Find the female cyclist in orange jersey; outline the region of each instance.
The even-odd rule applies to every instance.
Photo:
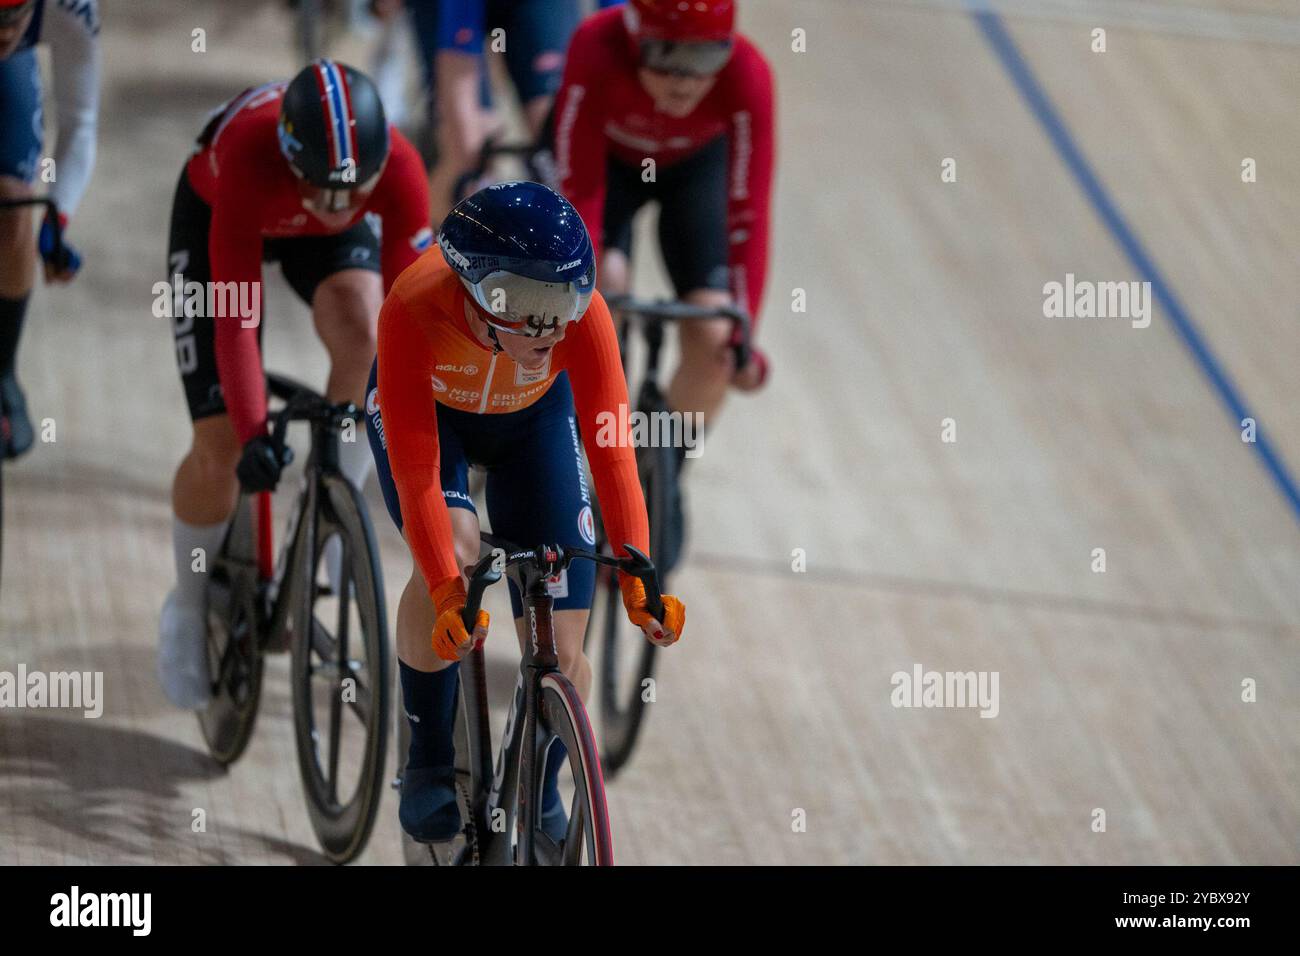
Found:
[[[378,353],[367,396],[368,433],[386,503],[413,556],[415,568],[399,603],[397,629],[402,691],[412,736],[399,813],[403,828],[418,840],[436,841],[454,838],[461,825],[454,789],[453,733],[458,661],[487,632],[487,612],[481,612],[472,636],[461,622],[467,593],[461,569],[479,557],[479,520],[467,486],[469,464],[487,468],[486,505],[494,533],[519,544],[595,545],[592,504],[581,461],[585,447],[610,541],[648,550],[648,525],[630,436],[611,427],[628,401],[617,339],[607,305],[595,290],[595,260],[588,231],[569,202],[540,184],[517,182],[490,186],[458,204],[443,223],[438,238],[441,255],[430,251],[405,271],[393,286],[380,313]],[[594,565],[578,561],[551,585],[559,666],[585,697],[592,679],[581,645],[594,589]],[[665,594],[663,622],[650,617],[641,581],[624,575],[620,582],[627,615],[657,645],[672,645],[683,632],[684,604]],[[561,840],[566,822],[555,779],[562,761],[552,752],[544,782],[543,825]],[[522,643],[521,601],[512,584],[511,599]]]

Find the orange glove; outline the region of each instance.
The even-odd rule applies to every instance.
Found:
[[[664,621],[656,621],[647,610],[647,598],[644,586],[639,578],[620,572],[620,587],[626,612],[632,623],[642,628],[649,640],[657,646],[669,646],[679,640],[683,631],[685,619],[685,606],[677,597],[667,594],[661,596],[664,615]]]
[[[464,625],[462,615],[467,599],[467,594],[463,581],[459,577],[448,581],[434,590],[432,596],[437,614],[432,637],[433,650],[443,661],[458,661],[471,651],[475,645]],[[474,635],[479,647],[485,639],[490,621],[488,612],[480,608],[475,624]]]

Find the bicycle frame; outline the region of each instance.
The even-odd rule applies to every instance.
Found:
[[[553,600],[545,582],[576,557],[619,568],[643,577],[651,613],[661,617],[663,610],[653,566],[644,554],[629,547],[632,559],[619,559],[578,550],[543,545],[533,549],[521,549],[484,533],[483,540],[496,548],[471,570],[465,618],[471,632],[485,588],[500,579],[502,571],[514,568],[523,597],[528,636],[495,769],[493,754],[482,648],[475,648],[462,662],[461,687],[466,696],[462,710],[468,747],[465,766],[471,770],[477,788],[468,797],[480,861],[486,865],[510,865],[513,831],[519,830],[518,860],[527,863],[534,859],[535,807],[532,802],[540,799],[543,769],[539,757],[538,696],[543,675],[560,670],[553,632]],[[504,813],[504,826],[497,830],[490,824]]]
[[[547,590],[545,575],[525,566],[520,581],[529,636],[524,651],[503,736],[503,745],[494,766],[482,648],[476,648],[462,663],[462,687],[469,690],[465,704],[466,734],[470,749],[469,760],[476,764],[480,792],[470,795],[480,860],[484,865],[510,865],[512,846],[511,833],[519,829],[518,859],[529,862],[533,856],[533,826],[518,826],[518,820],[530,820],[535,809],[526,802],[541,791],[541,769],[536,758],[538,748],[523,743],[537,740],[537,693],[541,675],[559,670],[553,630],[553,599]],[[491,824],[503,812],[504,826],[495,830]],[[519,787],[520,779],[531,781],[528,787]],[[507,556],[507,563],[519,554]]]
[[[659,356],[663,342],[663,328],[666,323],[676,321],[697,321],[724,319],[731,321],[733,328],[732,348],[737,369],[743,368],[749,363],[752,322],[745,311],[735,306],[698,306],[670,300],[660,301],[640,300],[627,295],[616,295],[606,299],[611,313],[624,319],[620,326],[620,346],[626,346],[627,326],[633,322],[639,325],[648,348],[646,374],[647,381],[657,381]]]
[[[256,493],[256,551],[262,601],[264,644],[281,634],[293,606],[294,588],[282,588],[286,573],[297,565],[301,548],[315,546],[314,520],[323,477],[339,472],[337,441],[340,420],[345,410],[351,408],[354,422],[359,416],[351,405],[334,406],[307,388],[281,376],[268,375],[268,390],[287,404],[273,418],[273,434],[278,443],[283,444],[288,425],[291,421],[308,421],[311,425],[310,453],[295,504],[290,513],[285,533],[286,546],[275,560],[271,492]],[[315,567],[316,555],[310,554],[311,566]]]

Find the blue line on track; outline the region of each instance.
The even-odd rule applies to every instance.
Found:
[[[1075,179],[1136,270],[1150,283],[1157,300],[1173,323],[1175,329],[1232,417],[1234,429],[1241,429],[1241,420],[1248,417],[1257,421],[1256,438],[1253,446],[1273,480],[1288,503],[1295,518],[1300,522],[1300,490],[1285,462],[1265,435],[1258,418],[1250,413],[1242,396],[1190,318],[1176,294],[1126,221],[1093,170],[1009,34],[1000,16],[980,0],[971,0],[971,14]]]

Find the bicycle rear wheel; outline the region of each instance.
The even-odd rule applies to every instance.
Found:
[[[382,795],[390,701],[389,690],[391,677],[382,576],[373,531],[363,502],[351,484],[340,475],[324,475],[320,480],[314,516],[309,516],[294,572],[297,576],[291,670],[298,760],[312,824],[327,857],[337,863],[347,863],[362,851],[369,837]],[[337,569],[327,568],[328,543],[338,540],[342,555]]]
[[[241,496],[222,548],[214,560],[207,588],[207,652],[213,685],[211,702],[197,714],[210,755],[225,766],[239,759],[251,738],[259,705],[263,672],[263,654],[260,646],[261,616],[258,611],[259,578],[254,548],[252,497]]]
[[[568,772],[560,774],[560,793],[568,809],[568,832],[558,846],[540,827],[540,800],[533,806],[533,833],[534,863],[538,865],[591,866],[613,866],[613,847],[601,765],[588,717],[576,689],[561,672],[543,674],[540,683],[537,761],[543,768],[553,735],[560,738],[567,750],[565,758]]]

